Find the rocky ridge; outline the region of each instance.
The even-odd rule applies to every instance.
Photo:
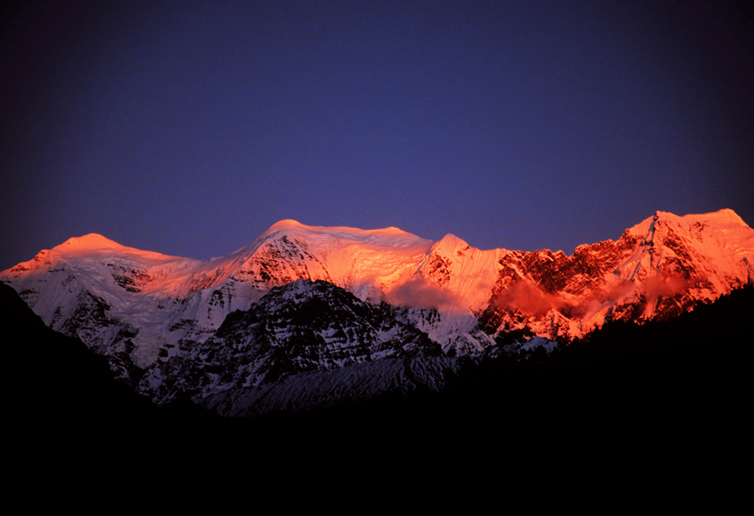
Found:
[[[107,357],[116,375],[161,404],[185,393],[220,412],[243,412],[251,406],[281,406],[289,396],[303,401],[311,390],[333,389],[336,382],[358,382],[366,392],[384,392],[410,385],[437,388],[453,368],[453,356],[479,354],[494,346],[512,350],[553,341],[568,342],[612,320],[646,321],[673,317],[754,281],[754,232],[730,209],[715,213],[680,217],[661,212],[629,229],[617,240],[579,246],[571,256],[547,250],[532,252],[475,249],[451,234],[434,243],[394,228],[367,230],[305,226],[294,221],[279,221],[253,243],[225,257],[204,261],[174,257],[127,248],[98,235],[74,238],[0,274],[0,280],[12,286],[50,328],[79,338],[92,350]],[[364,383],[369,367],[381,381]],[[244,403],[231,400],[242,395]]]

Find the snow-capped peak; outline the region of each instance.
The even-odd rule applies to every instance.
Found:
[[[432,246],[432,251],[449,256],[455,254],[459,255],[465,251],[471,249],[469,245],[462,239],[452,234],[447,234]]]
[[[310,226],[291,219],[286,219],[275,223],[256,240],[258,242],[284,235],[303,237],[311,244],[318,240],[329,243],[336,241],[345,241],[348,245],[357,242],[378,246],[403,247],[419,244],[429,246],[432,242],[394,227],[368,230],[341,226]]]
[[[140,250],[122,245],[99,234],[91,233],[80,237],[74,237],[55,247],[49,253],[49,259],[101,259],[106,256],[120,257],[138,261],[143,265],[154,265],[178,260],[185,261],[200,262],[195,260],[166,255],[157,252]]]
[[[122,248],[123,246],[97,233],[91,233],[83,236],[71,238],[59,246],[59,248],[75,249],[84,251],[88,250]]]
[[[272,289],[300,280],[322,280],[349,291],[362,301],[386,301],[417,310],[433,308],[442,314],[421,329],[433,335],[454,325],[445,335],[472,332],[477,321],[492,333],[527,328],[540,336],[579,335],[610,317],[642,311],[645,318],[674,309],[685,310],[695,301],[712,299],[754,279],[754,232],[731,209],[709,214],[680,216],[659,212],[626,231],[619,240],[579,246],[571,257],[561,252],[538,251],[531,253],[498,249],[483,252],[450,233],[435,243],[394,227],[366,230],[347,227],[309,226],[291,219],[276,222],[254,242],[225,257],[205,261],[174,257],[126,247],[95,233],[74,238],[0,274],[48,324],[58,331],[78,332],[88,345],[114,353],[128,352],[139,368],[157,361],[158,353],[173,350],[183,341],[202,342],[212,335],[231,311],[248,309]],[[82,327],[82,321],[91,321],[91,327]]]
[[[751,229],[735,211],[728,209],[723,209],[716,212],[701,214],[691,214],[680,216],[668,212],[658,211],[651,217],[628,229],[629,233],[635,235],[644,237],[652,229],[652,225],[659,221],[661,225],[666,224],[670,224],[676,227],[686,229],[695,228],[698,232],[706,228],[713,231],[743,231],[743,234],[747,234]]]

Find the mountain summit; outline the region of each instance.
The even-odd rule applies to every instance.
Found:
[[[277,222],[252,243],[227,256],[203,261],[128,248],[95,234],[72,239],[2,273],[0,280],[14,288],[50,328],[80,338],[90,349],[107,357],[116,374],[156,399],[165,400],[180,390],[207,398],[239,385],[256,386],[292,375],[311,374],[390,358],[399,371],[412,356],[448,357],[480,351],[500,343],[522,345],[536,337],[543,341],[570,341],[613,319],[643,321],[673,317],[754,281],[754,231],[730,209],[714,213],[679,217],[662,211],[626,230],[618,240],[578,246],[572,255],[549,251],[477,250],[452,234],[435,243],[395,228],[365,230],[352,228],[307,226],[291,219]],[[296,319],[294,305],[304,307],[313,318],[308,324]],[[201,379],[201,388],[186,386],[184,375]],[[220,374],[214,355],[225,357]],[[297,324],[286,328],[280,316]]]

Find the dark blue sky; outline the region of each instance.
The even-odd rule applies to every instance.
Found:
[[[570,254],[577,244],[618,238],[624,229],[661,210],[681,215],[731,208],[754,226],[754,52],[751,14],[738,7],[745,2],[678,2],[667,0],[457,2],[123,1],[4,2],[0,64],[0,203],[0,270],[73,237],[96,231],[127,246],[198,258],[225,255],[251,242],[278,219],[292,218],[309,225],[344,225],[367,229],[394,226],[433,240],[451,232],[479,248],[560,249]]]

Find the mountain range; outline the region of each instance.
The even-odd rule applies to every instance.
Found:
[[[394,228],[374,230],[307,226],[291,220],[276,223],[251,244],[227,256],[205,260],[174,257],[126,247],[95,234],[74,238],[0,274],[0,281],[12,287],[50,329],[81,340],[90,350],[105,357],[118,380],[162,406],[183,397],[225,416],[251,416],[266,413],[326,408],[373,398],[442,390],[458,378],[468,361],[500,353],[546,352],[586,337],[608,323],[670,320],[754,282],[754,231],[730,209],[714,213],[681,216],[660,212],[626,230],[618,240],[578,246],[572,255],[549,251],[478,250],[450,234],[435,243]]]

